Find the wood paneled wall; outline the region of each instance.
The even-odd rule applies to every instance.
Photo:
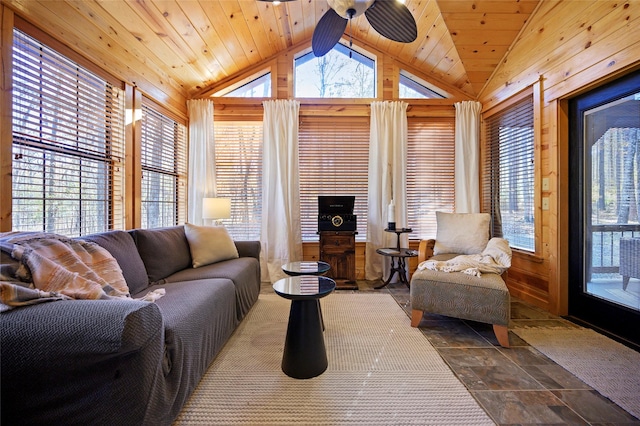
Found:
[[[0,58],[1,62],[0,99],[0,232],[6,232],[11,231],[11,217],[12,153],[12,125],[11,121],[12,99],[12,54],[11,43],[13,30],[14,14],[10,9],[0,5],[0,14],[2,19],[0,23]]]
[[[598,0],[576,2],[544,0],[478,97],[486,110],[498,106],[527,87],[541,82],[541,98],[538,106],[541,110],[541,140],[536,144],[537,158],[536,171],[538,179],[549,178],[550,189],[539,195],[549,198],[549,210],[536,209],[537,213],[542,215],[541,252],[534,256],[516,252],[508,277],[511,293],[557,314],[566,314],[568,306],[568,252],[568,174],[569,164],[568,153],[567,102],[570,97],[610,80],[640,66],[640,0],[620,1]],[[541,187],[537,181],[539,192]]]

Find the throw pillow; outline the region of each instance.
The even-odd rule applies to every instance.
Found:
[[[190,224],[185,224],[185,234],[189,243],[193,267],[194,268],[221,261],[240,257],[239,256],[237,249],[233,240],[224,226],[198,226]]]
[[[454,213],[436,212],[437,226],[436,240],[434,247],[434,255],[445,253],[468,254],[480,254],[485,248],[489,239],[489,231],[490,215],[487,213]]]
[[[163,280],[167,277],[177,272],[190,267],[192,263],[189,246],[183,225],[177,226],[147,229],[134,229],[129,231],[133,237],[148,274],[148,280],[152,285],[159,284],[163,284]]]

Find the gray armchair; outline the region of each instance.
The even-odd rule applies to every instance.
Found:
[[[443,270],[419,269],[412,276],[410,287],[410,298],[412,310],[411,326],[417,327],[421,321],[424,311],[447,316],[492,324],[498,343],[504,347],[509,347],[508,329],[510,318],[510,297],[508,289],[505,283],[506,271],[501,275],[496,273],[483,273],[476,275],[463,272],[447,272]],[[437,241],[432,239],[420,241],[418,264],[429,259],[448,261],[461,253],[439,253],[434,256],[434,251]],[[482,228],[478,233],[483,234],[485,225],[488,236],[488,219],[476,225]],[[508,258],[504,262],[510,267],[511,253],[508,248]],[[438,220],[438,236],[440,236],[441,221]],[[509,242],[502,240],[507,247]],[[477,253],[484,252],[482,247]],[[463,237],[457,235],[458,240]],[[472,251],[479,250],[475,247]]]

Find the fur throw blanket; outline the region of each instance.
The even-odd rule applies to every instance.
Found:
[[[418,270],[429,270],[449,272],[459,272],[480,277],[482,273],[494,273],[499,275],[508,269],[511,265],[512,252],[508,241],[502,238],[492,238],[482,253],[470,255],[460,255],[445,261],[434,260],[432,259],[424,261],[418,265]]]

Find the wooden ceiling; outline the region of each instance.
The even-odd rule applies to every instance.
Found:
[[[126,57],[131,55],[153,69],[173,86],[181,89],[188,97],[270,59],[288,49],[309,46],[315,26],[328,7],[326,0],[296,0],[275,5],[268,2],[247,0],[1,0],[24,17],[55,36],[64,35],[66,42],[99,63],[111,60],[121,63],[121,67],[134,66]],[[356,17],[351,24],[354,41],[384,53],[422,74],[434,83],[455,88],[475,99],[520,32],[540,0],[406,0],[405,4],[416,19],[418,30],[417,40],[407,44],[393,42],[382,37],[371,28],[364,16]],[[100,43],[87,43],[91,38],[99,39]]]

